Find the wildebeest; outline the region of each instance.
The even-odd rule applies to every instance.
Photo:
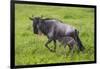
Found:
[[[45,45],[50,51],[55,51],[56,47],[56,42],[57,40],[61,42],[65,45],[67,44],[70,48],[74,46],[73,45],[76,43],[78,48],[79,48],[80,51],[83,51],[85,49],[84,46],[83,46],[78,34],[79,33],[78,30],[71,26],[67,24],[64,24],[62,21],[54,19],[49,18],[35,17],[29,17],[29,19],[33,21],[33,31],[36,35],[37,33],[38,35],[39,31],[43,33],[43,34],[47,36],[48,40]],[[54,43],[54,50],[51,50],[48,46],[48,45],[52,40]]]

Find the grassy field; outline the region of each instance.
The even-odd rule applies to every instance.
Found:
[[[35,64],[43,64],[58,63],[73,62],[90,61],[94,61],[94,9],[90,8],[86,8],[70,7],[49,6],[31,5],[20,4],[16,4],[15,7],[15,64],[18,65]],[[60,44],[58,43],[57,42],[57,48],[55,53],[50,52],[44,45],[46,43],[47,39],[47,37],[42,35],[43,36],[35,35],[32,31],[32,21],[29,20],[29,16],[30,18],[33,14],[35,16],[39,16],[43,15],[45,17],[49,17],[58,19],[63,21],[64,23],[69,24],[73,26],[79,30],[80,31],[79,35],[85,48],[86,48],[84,53],[79,53],[75,52],[73,56],[74,57],[70,57],[70,54],[68,55],[67,56],[69,48],[67,46],[66,51],[65,53],[64,50],[63,46],[61,47],[58,46]],[[53,43],[52,43],[48,45],[50,46],[49,47],[53,48]],[[66,57],[65,57],[64,53],[65,54],[66,52]]]

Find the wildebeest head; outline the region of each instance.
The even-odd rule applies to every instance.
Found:
[[[33,30],[34,34],[39,34],[39,26],[41,22],[42,16],[40,17],[32,17],[34,16],[28,18],[33,21],[32,26],[33,26]]]

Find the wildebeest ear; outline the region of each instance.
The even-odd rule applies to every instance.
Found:
[[[31,17],[28,18],[31,20],[33,20],[33,18]]]

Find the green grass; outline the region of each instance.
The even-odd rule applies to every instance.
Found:
[[[18,65],[35,64],[41,64],[58,63],[73,62],[90,61],[94,61],[94,9],[90,8],[86,8],[70,7],[49,6],[31,5],[20,4],[16,4],[15,7],[15,64]],[[32,31],[32,23],[29,19],[32,15],[36,16],[40,16],[43,15],[45,17],[49,17],[58,19],[63,21],[64,23],[69,24],[73,26],[79,30],[80,31],[79,35],[85,48],[86,48],[84,53],[79,53],[75,52],[73,56],[74,57],[70,57],[70,54],[65,57],[65,54],[68,54],[68,47],[66,48],[66,52],[64,52],[64,50],[63,46],[61,47],[58,46],[59,44],[58,42],[57,45],[57,51],[54,53],[50,52],[44,45],[46,43],[47,39],[47,37],[42,35],[43,36],[35,35]],[[50,46],[49,47],[53,48],[53,43],[52,43],[48,45]]]

